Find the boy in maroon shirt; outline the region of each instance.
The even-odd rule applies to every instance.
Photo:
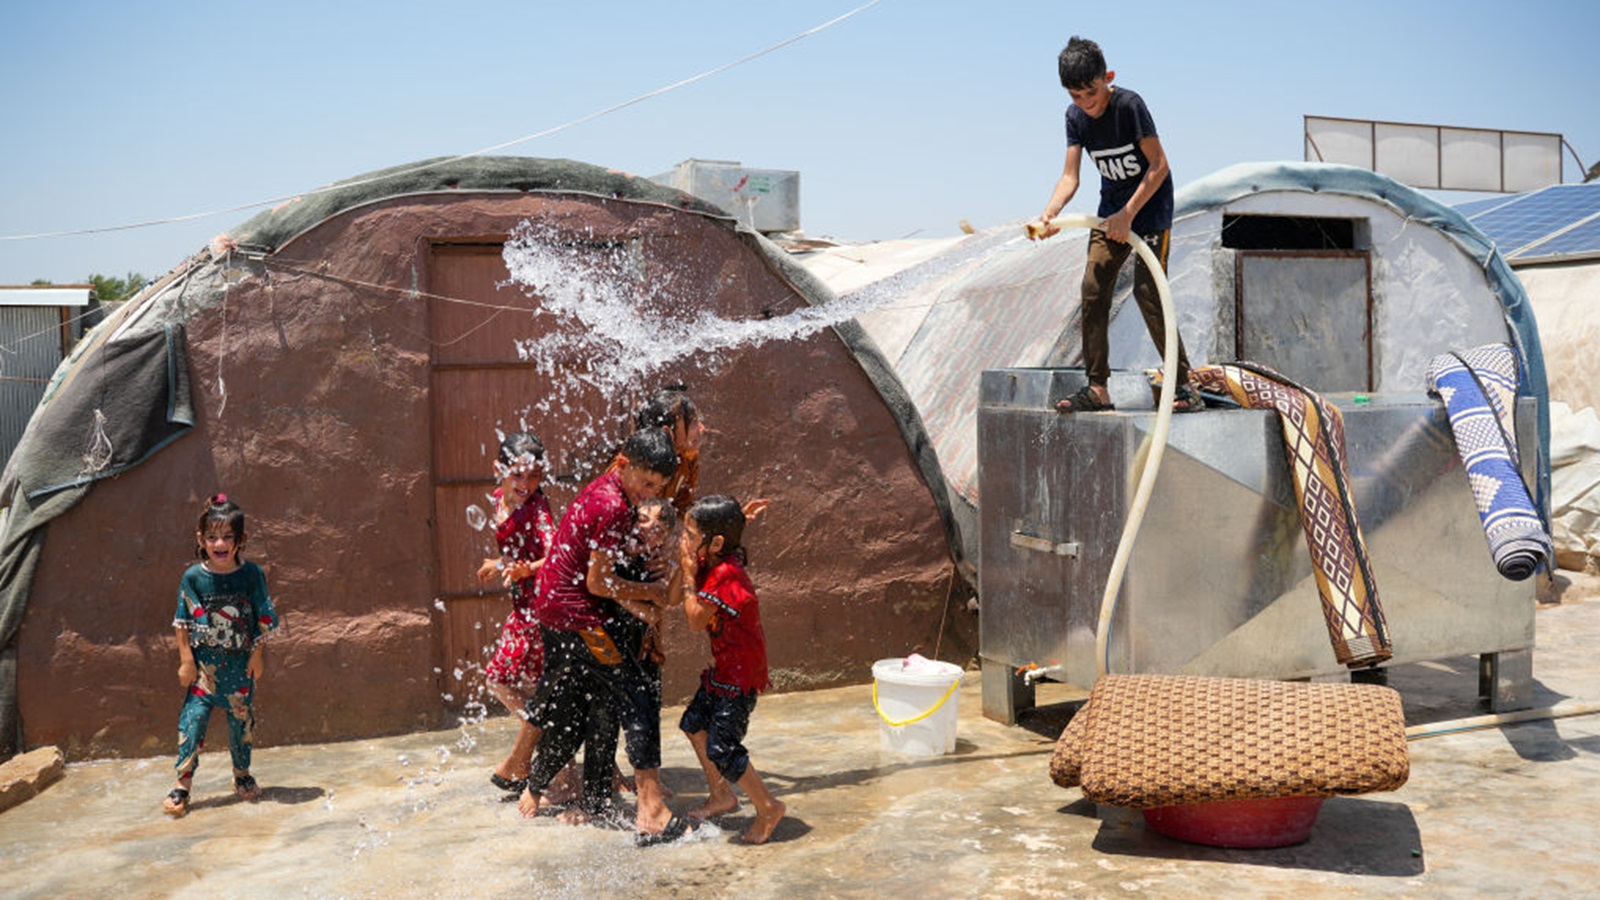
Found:
[[[596,598],[612,599],[629,609],[666,602],[667,582],[631,582],[616,575],[616,566],[627,559],[628,539],[634,527],[636,505],[658,495],[679,462],[669,437],[660,428],[638,431],[623,444],[624,465],[600,476],[575,497],[558,525],[539,578],[534,608],[545,646],[545,674],[529,704],[531,717],[545,726],[518,806],[525,816],[538,815],[541,792],[576,752],[579,742],[585,743],[585,808],[595,807],[610,798],[616,722],[621,721],[635,778],[638,803],[636,825],[641,837],[670,840],[682,835],[688,823],[672,815],[665,803],[660,778],[659,701],[634,677],[604,627],[605,613]]]

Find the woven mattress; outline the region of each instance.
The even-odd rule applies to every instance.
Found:
[[[1059,739],[1050,766],[1051,779],[1063,787],[1081,786],[1085,798],[1108,805],[1148,808],[1212,801],[1274,797],[1346,795],[1398,789],[1408,779],[1409,762],[1400,694],[1385,686],[1357,684],[1320,684],[1170,675],[1116,675],[1102,677]]]

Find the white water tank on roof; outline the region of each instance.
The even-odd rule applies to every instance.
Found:
[[[795,231],[800,229],[799,206],[800,172],[792,170],[756,169],[744,167],[737,161],[686,159],[668,172],[653,176],[651,180],[678,189],[721,208],[752,229],[764,233]]]

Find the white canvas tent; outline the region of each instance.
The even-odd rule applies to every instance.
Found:
[[[1396,181],[1353,167],[1303,162],[1235,165],[1178,191],[1169,272],[1180,329],[1194,365],[1244,358],[1268,364],[1318,391],[1423,392],[1428,361],[1437,353],[1497,342],[1513,343],[1524,366],[1523,391],[1537,400],[1542,447],[1548,447],[1545,372],[1539,337],[1522,287],[1489,242],[1460,215]],[[926,424],[947,481],[969,560],[978,560],[976,418],[979,373],[991,368],[1081,365],[1078,302],[1086,242],[1081,231],[1031,244],[1018,221],[966,238],[919,265],[881,272],[885,277],[855,291],[877,293],[876,310],[859,319],[887,355]],[[1119,288],[1111,328],[1112,367],[1136,370],[1160,364],[1137,309],[1128,304],[1132,265]],[[806,265],[826,281],[844,253],[871,259],[869,248],[842,248],[815,255]],[[1540,461],[1541,497],[1549,463]],[[886,260],[906,257],[904,250],[884,254]],[[1081,197],[1074,207],[1092,205],[1092,197]]]

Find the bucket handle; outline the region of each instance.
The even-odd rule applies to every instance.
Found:
[[[915,723],[927,718],[940,709],[960,685],[961,679],[959,675],[952,680],[950,686],[941,698],[927,711],[919,715],[899,721],[890,720],[883,712],[879,703],[878,694],[878,682],[874,679],[872,696],[874,708],[882,720],[891,727],[899,727]]]

